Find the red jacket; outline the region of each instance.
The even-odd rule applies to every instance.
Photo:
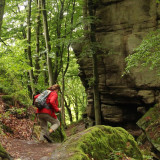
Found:
[[[37,113],[46,113],[53,117],[53,118],[57,119],[57,115],[56,117],[55,112],[59,112],[58,103],[58,96],[57,92],[53,91],[52,91],[47,98],[46,101],[47,104],[50,104],[50,106],[52,109],[53,110],[49,109],[44,108],[40,110],[38,108],[36,112]],[[37,94],[39,95],[34,96],[34,100],[35,99],[41,94]]]

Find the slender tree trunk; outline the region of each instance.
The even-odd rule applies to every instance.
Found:
[[[1,29],[3,17],[5,4],[5,0],[0,0],[0,36],[1,34]]]
[[[32,94],[32,90],[31,85],[28,81],[27,86],[28,90],[30,99],[34,98],[33,97]],[[21,25],[22,31],[22,35],[25,40],[27,37],[26,30],[24,26],[23,25],[22,23]],[[28,50],[26,49],[24,49],[24,54],[26,59],[28,59],[28,55],[27,54]],[[27,79],[31,79],[30,78],[29,72],[26,73]],[[20,9],[18,6],[18,8],[20,14]]]
[[[66,124],[65,121],[65,113],[64,100],[64,96],[65,84],[64,77],[62,74],[62,93],[61,100],[61,104],[62,112],[61,110],[62,114],[62,119],[64,124]],[[62,73],[63,75],[63,70]]]
[[[61,55],[62,54],[64,53],[61,52],[61,48],[60,44],[57,44],[56,47],[56,53],[54,63],[54,70],[53,72],[54,76],[54,80],[53,80],[55,84],[57,81],[58,75],[61,68],[60,69],[61,65],[59,63],[59,59]],[[61,6],[60,10],[59,15],[57,18],[57,30],[56,28],[57,39],[60,39],[61,37],[61,25],[64,15],[63,16],[64,12],[64,4],[65,0],[60,0]],[[57,4],[57,8],[59,7]]]
[[[70,102],[68,106],[67,103],[65,99],[64,98],[65,106],[66,108],[69,116],[70,122],[71,124],[73,122],[72,113],[70,107]]]
[[[56,54],[55,58],[54,71],[54,80],[56,83],[58,76],[58,70],[61,70],[61,66],[62,68],[62,89],[61,104],[62,112],[61,110],[62,115],[62,119],[65,126],[66,125],[65,120],[65,112],[64,99],[65,83],[65,74],[63,70],[63,62],[62,58],[63,52],[63,46],[61,47],[58,43],[56,46]],[[61,1],[61,8],[59,14],[59,16],[57,18],[57,29],[56,31],[57,35],[57,39],[60,39],[61,37],[61,23],[63,22],[61,22],[63,18],[64,10],[64,4],[65,0],[61,0],[60,3]],[[61,58],[62,65],[59,64],[59,58]],[[62,51],[61,49],[62,47]],[[58,9],[58,6],[57,7]]]
[[[96,125],[100,125],[101,123],[101,112],[100,101],[98,85],[99,81],[98,80],[98,72],[97,67],[98,69],[97,61],[97,57],[96,53],[97,49],[96,44],[96,38],[95,34],[96,28],[94,21],[94,19],[93,18],[91,22],[90,25],[90,34],[91,48],[92,54],[93,70],[93,78],[94,82],[93,85],[94,101],[95,118]],[[88,5],[89,15],[92,19],[95,15],[94,14],[95,9],[94,11],[94,9],[95,5],[93,0],[88,0]]]
[[[33,71],[32,67],[33,68],[32,60],[31,49],[31,20],[30,22],[31,16],[31,1],[33,0],[28,0],[28,11],[27,24],[28,28],[27,33],[28,49],[28,54],[29,64],[31,68],[31,70],[29,72],[30,77],[30,81],[32,89],[32,93],[34,96],[35,92],[34,81]]]
[[[70,52],[69,47],[70,49],[70,44],[68,44],[67,49],[68,54],[67,59],[67,64],[65,68],[65,70],[63,70],[63,62],[62,58],[63,54],[63,50],[62,51],[60,55],[61,55],[61,59],[62,73],[62,96],[63,94],[61,102],[62,108],[62,117],[65,123],[65,106],[66,106],[67,107],[64,97],[65,87],[65,74],[66,74],[69,67],[70,57]],[[61,25],[61,21],[63,18],[64,9],[62,8],[64,8],[64,4],[65,0],[64,0],[62,1],[61,2],[61,9],[59,19],[58,21],[60,21],[57,26],[58,26],[57,29],[57,37],[60,38],[61,32],[60,33]],[[71,24],[70,37],[70,39],[72,38],[73,26],[72,28],[73,22],[73,17],[75,10],[75,0],[72,1],[73,3],[71,18],[71,22],[70,20]],[[72,121],[71,110],[68,109],[70,108],[67,108],[68,113],[70,117],[70,121]],[[65,34],[67,34],[66,31],[66,27],[65,30]],[[65,28],[67,25],[68,24],[65,24]],[[57,48],[59,48],[59,51],[60,49],[58,45]],[[64,101],[65,103],[65,104],[64,106]],[[63,46],[61,47],[63,48]]]
[[[41,6],[38,0],[37,1],[38,11],[37,12],[38,16],[37,14],[37,20],[36,35],[36,51],[35,66],[35,75],[36,73],[35,78],[35,84],[37,84],[38,80],[38,76],[40,72],[38,71],[40,71],[39,58],[40,44],[40,38],[39,40],[40,34],[40,27],[41,23],[40,18],[40,12]]]
[[[78,121],[79,112],[78,107],[77,98],[77,94],[75,97],[75,109],[76,121]]]
[[[88,26],[87,21],[86,23],[87,19],[88,15],[87,10],[87,6],[88,0],[83,0],[83,16],[84,20],[86,20],[83,22],[86,22],[84,24],[84,36],[88,37],[88,33],[87,35],[88,31],[87,33],[88,29]]]
[[[45,0],[42,0],[42,7],[43,21],[44,33],[46,45],[47,53],[47,60],[48,70],[49,80],[49,84],[50,86],[54,84],[53,77],[52,61],[50,57],[49,56],[49,55],[51,51],[50,39],[48,27],[47,14],[45,3]]]
[[[49,82],[48,73],[45,69],[43,72],[44,82],[46,85],[49,85]],[[47,58],[47,53],[45,51],[44,56],[45,61]],[[47,64],[48,63],[44,62],[43,67],[44,68],[46,68]]]
[[[67,105],[64,105],[65,99],[64,101],[65,87],[65,76],[69,67],[69,61],[70,59],[69,60],[70,56],[69,46],[71,45],[68,45],[68,51],[67,64],[64,72],[63,69],[63,59],[62,62],[62,95],[61,99],[62,97],[61,101],[62,113],[62,117],[65,125],[65,106]],[[61,58],[62,60],[62,57]]]

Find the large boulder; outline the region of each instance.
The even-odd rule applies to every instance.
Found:
[[[56,149],[51,158],[51,159],[58,160],[88,160],[94,158],[92,159],[100,160],[110,158],[113,156],[121,157],[130,157],[135,159],[142,160],[142,155],[132,135],[131,135],[125,130],[123,128],[117,127],[114,128],[109,126],[105,126],[101,125],[103,126],[95,126],[88,129],[70,137],[59,147]]]

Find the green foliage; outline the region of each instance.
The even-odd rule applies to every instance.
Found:
[[[150,154],[152,153],[145,150],[142,150],[143,158],[145,160],[153,160],[154,159],[152,155]]]
[[[86,98],[86,94],[84,86],[83,86],[79,76],[78,77],[79,71],[79,66],[76,62],[77,60],[74,55],[72,51],[71,53],[70,58],[71,64],[70,62],[69,67],[65,77],[65,87],[64,96],[66,101],[70,108],[72,112],[73,117],[73,121],[76,121],[76,114],[78,111],[78,119],[81,119],[82,117],[83,112],[85,111],[87,103]],[[69,123],[69,116],[70,115],[66,114],[66,121],[68,125]],[[62,75],[59,75],[58,81],[59,81],[61,85],[61,83]],[[66,109],[66,113],[68,113],[67,111]]]
[[[17,114],[20,115],[25,115],[26,113],[26,108],[20,108],[14,107],[10,109],[10,111],[13,115],[13,113],[17,115]]]
[[[158,73],[156,74],[160,75],[160,71],[159,73],[160,67],[160,30],[157,30],[157,31],[149,33],[146,37],[142,42],[139,47],[136,48],[134,54],[129,55],[126,59],[127,64],[126,71],[128,73],[130,72],[131,68],[136,67],[144,67],[148,66],[150,70],[156,69]]]
[[[8,95],[3,95],[2,98],[3,102],[4,102],[10,105],[14,105],[14,100],[12,96]]]
[[[29,63],[27,52],[28,43],[27,40],[27,14],[28,5],[27,1],[21,0],[6,0],[6,5],[4,18],[3,22],[1,39],[0,46],[0,75],[1,73],[0,81],[1,87],[5,93],[6,93],[14,97],[14,99],[19,100],[23,104],[27,105],[31,105],[32,101],[31,99],[32,95],[30,87],[31,85],[31,81],[29,75],[29,71],[33,69],[34,79],[34,85],[36,92],[40,92],[47,88],[48,88],[48,70],[47,65],[45,40],[43,34],[42,13],[40,16],[40,21],[39,49],[39,53],[35,52],[37,43],[36,39],[37,27],[37,18],[38,14],[37,5],[36,1],[32,1],[31,26],[31,52],[32,62],[33,68]],[[65,77],[65,96],[67,103],[71,106],[73,117],[77,112],[80,118],[82,113],[86,106],[86,95],[82,84],[78,75],[79,71],[78,67],[79,67],[76,63],[76,59],[72,50],[71,43],[79,41],[79,37],[82,37],[83,32],[83,28],[82,9],[83,0],[74,1],[66,0],[64,2],[55,0],[46,1],[46,6],[48,21],[51,49],[51,51],[49,55],[52,60],[53,70],[57,64],[58,82],[62,87],[62,76],[65,70],[67,71]],[[38,70],[36,67],[37,63],[40,67]],[[67,68],[68,64],[70,66]]]

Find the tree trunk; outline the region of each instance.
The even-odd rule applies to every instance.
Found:
[[[95,34],[96,28],[95,24],[94,19],[93,19],[95,15],[94,13],[95,9],[94,10],[95,5],[93,1],[92,0],[88,0],[88,5],[89,15],[92,19],[91,23],[90,24],[90,34],[91,48],[92,54],[93,70],[93,81],[94,79],[93,86],[94,102],[95,118],[96,125],[100,125],[101,123],[101,112],[100,101],[98,85],[99,81],[98,83],[98,72],[97,67],[98,69],[97,62],[97,57],[96,53],[97,49],[96,44],[96,38]]]
[[[45,85],[49,85],[49,81],[48,74],[46,70],[44,70],[43,73],[44,81]],[[43,58],[44,56],[45,61],[47,59],[47,53],[45,52]],[[43,63],[43,68],[46,68],[47,64],[46,62]]]
[[[28,0],[28,11],[27,24],[28,28],[27,33],[28,49],[28,54],[29,64],[31,68],[30,72],[29,70],[30,81],[32,89],[32,93],[34,96],[35,92],[34,82],[33,69],[32,59],[31,50],[31,20],[30,22],[31,16],[31,0]]]
[[[42,7],[43,21],[44,33],[46,45],[47,53],[47,60],[48,70],[49,80],[49,84],[50,86],[54,84],[53,77],[52,61],[50,57],[49,56],[49,55],[51,51],[50,39],[48,27],[47,15],[45,3],[45,0],[42,0]]]
[[[38,82],[38,76],[40,72],[39,58],[40,44],[39,45],[40,41],[39,39],[40,35],[40,27],[41,23],[40,18],[40,11],[41,7],[39,1],[37,0],[38,11],[37,12],[38,16],[37,14],[37,20],[36,35],[36,51],[35,66],[35,75],[36,73],[35,78],[35,84],[39,83]]]
[[[64,77],[62,74],[62,90],[61,103],[62,112],[61,110],[62,113],[62,116],[63,124],[67,124],[65,122],[65,113],[64,100],[64,94],[65,86]],[[63,73],[63,72],[62,71],[62,73]]]
[[[88,33],[87,35],[88,31],[87,33],[88,29],[88,25],[87,22],[84,21],[87,21],[88,14],[87,11],[87,6],[88,0],[83,0],[83,11],[84,25],[84,36],[88,37]]]
[[[64,105],[64,101],[66,103],[64,97],[65,91],[65,74],[66,74],[69,67],[70,54],[69,47],[71,45],[68,45],[68,53],[67,60],[67,64],[65,68],[65,71],[63,71],[63,62],[62,57],[61,55],[62,67],[62,95],[61,99],[62,97],[61,101],[62,113],[62,117],[65,125],[65,108],[66,104]]]
[[[70,103],[69,101],[69,106],[67,103],[65,99],[64,98],[65,106],[66,108],[69,116],[70,122],[71,124],[73,122],[72,113],[70,107]]]
[[[1,34],[1,29],[3,17],[5,4],[5,0],[0,0],[0,36]]]
[[[33,98],[31,85],[28,81],[27,86],[28,90],[30,99],[32,99]],[[22,31],[22,35],[25,40],[27,37],[26,30],[24,26],[23,25],[22,23],[21,25]],[[26,59],[28,59],[28,55],[27,54],[28,50],[26,49],[24,49],[24,54]],[[27,79],[31,79],[30,78],[29,72],[26,73]],[[18,8],[20,14],[20,9],[18,6]]]
[[[79,113],[77,100],[77,95],[75,95],[75,109],[76,121],[78,121]]]
[[[61,52],[61,48],[60,44],[57,44],[56,47],[56,53],[54,63],[54,81],[56,84],[57,80],[61,67],[61,65],[59,63],[59,59],[61,55],[62,54],[64,53]],[[61,25],[64,15],[63,16],[64,12],[64,4],[65,0],[61,0],[60,3],[61,3],[60,7],[61,6],[59,14],[59,16],[57,16],[57,30],[56,28],[57,39],[58,41],[61,37],[61,29],[62,23]]]
[[[65,107],[67,107],[67,110],[70,118],[70,122],[74,121],[72,120],[72,116],[71,111],[67,105],[67,104],[64,98],[65,86],[65,74],[66,74],[69,67],[70,57],[70,52],[69,47],[70,49],[70,44],[68,44],[67,49],[68,56],[67,57],[67,64],[65,68],[65,70],[63,70],[63,61],[62,57],[63,55],[63,47],[65,46],[62,46],[62,51],[60,55],[61,55],[61,59],[62,73],[62,96],[63,94],[62,98],[61,102],[63,103],[61,103],[62,107],[62,117],[65,123]],[[60,38],[61,32],[60,33],[61,26],[61,22],[63,18],[64,8],[64,2],[66,1],[63,1],[65,0],[61,1],[61,9],[60,13],[59,20],[60,21],[57,26],[57,37]],[[72,28],[73,22],[73,17],[75,10],[75,0],[71,2],[73,2],[73,4],[71,18],[71,24],[70,39],[72,38],[73,26]],[[65,30],[65,35],[67,34],[66,31],[66,27]],[[59,51],[60,49],[58,45],[57,48],[59,48]],[[65,28],[66,26],[68,24],[65,24]],[[65,106],[64,104],[65,101]]]

